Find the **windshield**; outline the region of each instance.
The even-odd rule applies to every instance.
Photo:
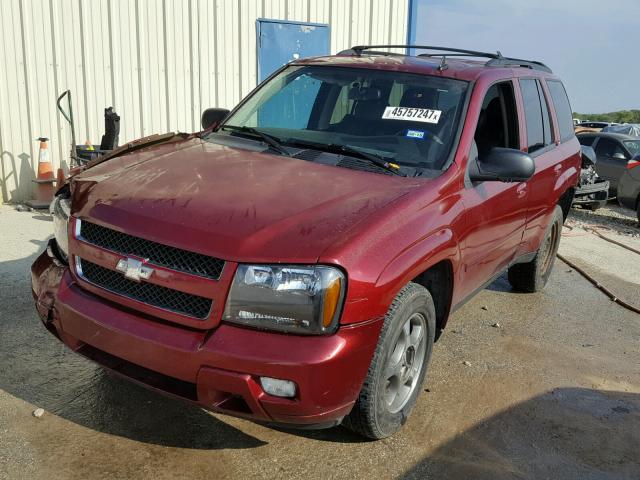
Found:
[[[269,135],[283,145],[302,145],[321,150],[325,147],[349,147],[345,152],[357,150],[399,166],[414,170],[422,169],[439,171],[445,168],[457,132],[468,83],[459,80],[407,73],[356,68],[317,66],[291,66],[267,82],[233,114],[225,120],[220,132],[233,135],[233,127],[246,127]]]
[[[622,142],[629,151],[631,153],[632,157],[637,157],[635,156],[640,155],[640,140],[630,140]]]

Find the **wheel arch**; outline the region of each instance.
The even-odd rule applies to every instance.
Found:
[[[575,187],[569,187],[560,197],[557,203],[562,209],[563,217],[563,223],[567,219],[573,200],[575,192]]]
[[[387,306],[391,303],[400,290],[410,282],[414,282],[427,288],[432,296],[436,312],[436,340],[446,324],[451,310],[454,290],[454,281],[460,257],[458,241],[451,229],[443,228],[417,242],[398,256],[387,266],[378,279],[377,286],[382,287],[387,286],[383,301]]]
[[[416,283],[425,287],[431,294],[434,304],[436,315],[436,326],[435,339],[437,340],[447,323],[452,304],[454,280],[453,273],[453,265],[450,259],[444,259],[431,266],[414,278],[412,282]]]

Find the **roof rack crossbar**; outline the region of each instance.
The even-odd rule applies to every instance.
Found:
[[[442,54],[432,53],[425,53],[419,54],[416,56],[432,57],[444,55],[451,57],[461,57],[468,56],[472,57],[489,58],[485,66],[519,66],[552,73],[551,69],[543,63],[538,61],[526,60],[508,57],[504,57],[500,52],[493,53],[447,47],[420,45],[358,45],[339,53],[344,54],[351,54],[359,56],[365,51],[370,54],[385,55],[390,55],[391,53],[372,50],[381,48],[394,49],[405,49],[428,50],[436,52],[443,52]]]
[[[488,66],[517,66],[530,68],[534,70],[538,70],[543,71],[549,73],[553,73],[551,69],[542,62],[536,61],[526,60],[508,57],[504,57],[500,59],[493,59],[489,60],[486,64]]]
[[[446,47],[435,46],[417,45],[359,45],[351,47],[351,50],[358,55],[362,53],[363,51],[378,48],[393,48],[410,49],[429,50],[464,54],[472,56],[491,58],[502,58],[501,52],[492,53]]]

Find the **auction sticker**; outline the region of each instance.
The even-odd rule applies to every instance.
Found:
[[[418,130],[414,130],[408,129],[405,135],[408,138],[420,139],[424,139],[425,133],[426,132]]]
[[[385,108],[382,117],[384,119],[390,119],[431,123],[438,124],[442,112],[439,110],[435,110],[422,108],[404,107],[397,107],[389,106]]]

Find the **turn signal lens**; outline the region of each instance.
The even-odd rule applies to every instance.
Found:
[[[331,326],[338,308],[342,290],[342,277],[336,277],[330,285],[326,287],[323,302],[323,327],[328,328]]]

